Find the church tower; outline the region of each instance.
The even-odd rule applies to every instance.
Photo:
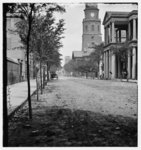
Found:
[[[82,44],[82,51],[85,52],[92,51],[94,46],[100,44],[102,42],[101,33],[101,20],[99,18],[99,10],[97,6],[97,4],[95,4],[89,3],[85,5],[85,11],[84,9],[85,18],[83,20],[83,27]]]

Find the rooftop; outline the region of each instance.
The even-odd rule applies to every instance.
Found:
[[[105,14],[103,21],[103,26],[107,21],[108,20],[112,17],[119,17],[117,18],[121,17],[122,19],[122,17],[127,18],[133,14],[137,14],[137,10],[132,10],[134,11],[128,12],[114,11],[107,11]]]
[[[85,51],[87,52],[79,51],[73,51],[73,55],[72,53],[74,59],[75,58],[79,58],[88,56],[94,51]]]

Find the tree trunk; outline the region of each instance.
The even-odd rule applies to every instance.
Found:
[[[128,61],[126,64],[126,73],[127,83],[129,79],[128,76]]]
[[[98,77],[96,78],[100,79],[100,73],[99,75],[100,71],[99,69],[100,61],[98,61],[98,62]]]
[[[47,81],[51,80],[49,78],[49,70],[50,68],[48,62],[47,63]]]
[[[43,94],[42,83],[42,64],[40,59],[40,76],[41,88],[40,86],[41,90],[41,94]]]
[[[8,117],[7,102],[7,78],[4,76],[7,76],[7,58],[6,60],[7,52],[6,54],[7,50],[7,36],[6,29],[7,25],[6,18],[7,8],[7,4],[3,4],[3,146],[6,147],[8,146]]]
[[[38,87],[38,71],[36,69],[36,86],[37,98],[37,102],[39,100]]]
[[[43,90],[45,87],[45,68],[43,68]]]
[[[46,62],[46,70],[47,74],[46,79],[46,84],[47,86],[48,78],[48,67]]]
[[[30,38],[31,26],[31,19],[29,16],[29,26],[27,38],[27,79],[28,93],[28,98],[29,112],[29,118],[32,119],[32,110],[31,103],[30,90],[30,74],[29,70],[30,72],[29,68],[30,70],[29,65],[29,42]]]

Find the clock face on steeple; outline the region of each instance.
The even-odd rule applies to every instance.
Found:
[[[95,13],[93,12],[89,14],[91,15],[89,16],[94,17],[95,15]]]

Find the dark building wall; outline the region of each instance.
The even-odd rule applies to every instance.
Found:
[[[17,63],[7,60],[7,68],[8,72],[7,73],[7,77],[8,85],[14,84],[18,82],[19,82],[20,78],[20,65]]]

